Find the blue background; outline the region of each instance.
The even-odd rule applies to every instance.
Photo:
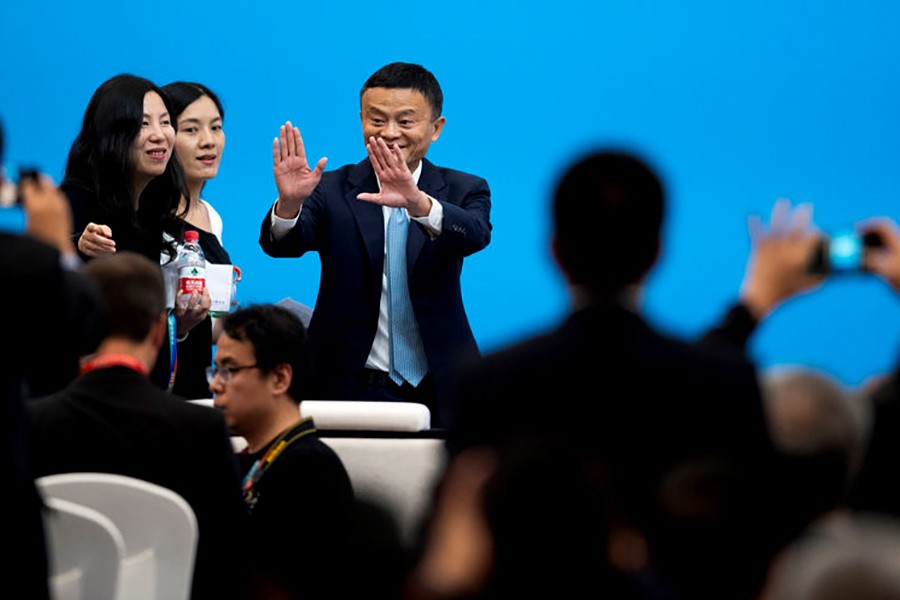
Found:
[[[358,90],[366,78],[383,64],[397,60],[421,63],[434,72],[444,88],[447,127],[428,155],[436,163],[483,175],[492,187],[494,236],[490,247],[466,261],[463,285],[468,314],[481,347],[488,351],[558,322],[568,302],[548,251],[548,193],[563,165],[588,146],[612,145],[638,151],[656,166],[667,184],[670,206],[662,258],[648,284],[645,312],[657,325],[678,335],[694,336],[713,323],[737,294],[749,250],[747,215],[767,215],[778,196],[814,203],[817,226],[830,232],[873,215],[894,215],[894,200],[900,187],[900,65],[899,6],[890,2],[797,2],[786,0],[745,3],[651,1],[522,3],[275,2],[261,1],[146,3],[95,2],[61,3],[4,1],[0,6],[2,73],[0,112],[7,133],[7,164],[37,163],[58,181],[90,95],[108,76],[127,71],[163,84],[180,79],[200,81],[215,89],[225,103],[227,144],[219,174],[203,194],[223,215],[225,246],[245,274],[238,293],[243,303],[275,301],[288,296],[312,306],[318,286],[318,258],[271,259],[257,245],[259,223],[276,194],[271,172],[271,140],[287,118],[300,127],[312,160],[325,155],[332,169],[365,156],[358,117]],[[884,284],[868,276],[845,276],[783,306],[761,328],[751,350],[761,364],[803,363],[822,368],[853,386],[893,365],[900,336],[900,302]]]

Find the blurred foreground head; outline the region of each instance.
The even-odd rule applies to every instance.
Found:
[[[664,190],[660,180],[652,168],[637,156],[614,150],[593,151],[579,159],[566,170],[557,185],[553,200],[553,249],[558,262],[571,284],[599,292],[614,292],[641,282],[651,269],[659,253],[661,231],[664,215]]]

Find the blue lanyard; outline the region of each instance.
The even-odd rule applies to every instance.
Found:
[[[171,392],[174,386],[177,367],[177,326],[175,318],[174,309],[169,309],[167,313],[170,354],[169,380],[168,391]]]

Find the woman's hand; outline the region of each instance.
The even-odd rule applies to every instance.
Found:
[[[88,223],[78,240],[77,246],[79,251],[86,256],[93,257],[116,252],[115,242],[112,238],[112,231],[108,226],[100,224]]]
[[[180,290],[176,292],[175,307],[175,315],[177,327],[177,337],[180,339],[184,338],[195,326],[204,321],[208,314],[211,304],[211,298],[208,290],[204,289],[202,295],[195,292],[188,294],[183,294]]]

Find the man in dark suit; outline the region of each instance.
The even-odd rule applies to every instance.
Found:
[[[725,344],[692,345],[664,335],[639,315],[642,286],[658,256],[664,213],[664,189],[658,177],[643,161],[627,153],[602,151],[586,155],[566,171],[554,192],[552,252],[567,281],[573,312],[555,329],[460,367],[451,399],[460,409],[449,427],[448,442],[452,457],[469,447],[513,448],[532,438],[554,440],[568,446],[591,464],[608,493],[611,549],[620,530],[636,531],[647,540],[651,558],[639,572],[662,580],[665,586],[686,597],[704,597],[714,590],[734,599],[758,585],[774,543],[765,528],[753,526],[763,505],[755,505],[757,486],[775,454],[767,431],[755,370],[738,349]],[[617,551],[610,556],[632,565],[643,554]],[[525,541],[496,543],[521,553]],[[685,497],[703,501],[685,504]],[[727,544],[740,538],[740,546]]]
[[[0,475],[6,483],[9,512],[15,520],[13,541],[17,558],[6,562],[0,573],[10,586],[9,593],[15,597],[44,598],[48,595],[46,550],[41,511],[43,505],[34,484],[23,403],[33,395],[50,393],[62,388],[77,375],[79,354],[94,350],[102,325],[99,295],[89,278],[78,272],[79,262],[70,236],[71,222],[68,203],[50,179],[43,175],[21,179],[18,183],[6,180],[0,169],[0,196],[21,199],[21,206],[2,206],[4,224],[20,223],[23,210],[26,228],[0,231],[0,272],[5,292],[0,297],[0,313],[5,314],[4,331],[9,347],[0,366],[0,444],[4,448]],[[3,131],[0,127],[0,165],[3,157]]]
[[[164,284],[159,266],[135,253],[121,252],[93,260],[84,268],[96,280],[108,307],[109,332],[92,358],[82,365],[82,374],[64,390],[53,395],[31,401],[27,407],[33,422],[32,451],[36,476],[83,471],[117,473],[159,484],[179,494],[190,504],[198,520],[199,536],[192,598],[241,598],[243,587],[238,551],[245,535],[246,517],[240,490],[236,460],[224,420],[217,412],[185,402],[158,389],[147,377],[166,335]]]
[[[434,165],[424,158],[431,143],[437,140],[444,126],[441,88],[432,74],[417,64],[391,63],[373,74],[362,87],[360,116],[369,159],[325,173],[325,157],[310,169],[299,130],[286,122],[273,146],[275,178],[280,197],[263,221],[259,245],[273,257],[298,257],[309,251],[318,251],[322,265],[318,297],[308,330],[315,364],[312,397],[318,399],[420,401],[433,409],[433,423],[440,424],[445,409],[436,403],[447,384],[446,368],[459,357],[477,355],[478,349],[464,309],[459,281],[464,258],[485,248],[490,240],[490,193],[487,183],[479,177]],[[406,264],[395,267],[391,259],[392,217],[409,230],[402,252],[393,253]],[[395,301],[411,302],[413,320],[396,317]],[[404,362],[415,363],[409,372],[404,370]]]

